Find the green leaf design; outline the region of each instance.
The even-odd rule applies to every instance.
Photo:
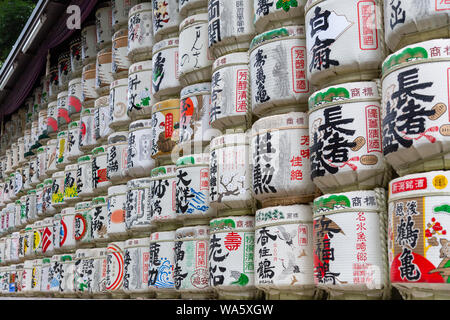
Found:
[[[291,7],[297,7],[298,5],[297,0],[278,0],[277,5],[276,3],[276,8],[278,9],[282,8],[285,12],[288,12],[289,11]]]
[[[238,280],[231,283],[232,284],[237,284],[241,286],[245,286],[249,281],[248,275],[247,277],[244,273],[241,273],[241,274]]]

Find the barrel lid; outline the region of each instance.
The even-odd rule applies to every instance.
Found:
[[[70,164],[65,166],[65,171],[70,171],[77,170],[78,166],[77,164]]]
[[[97,156],[101,154],[106,152],[105,149],[105,147],[104,146],[100,146],[95,148],[92,150],[92,155]]]
[[[92,157],[89,155],[86,155],[82,156],[77,159],[77,163],[88,161],[92,160]]]
[[[68,95],[68,91],[61,91],[61,92],[57,94],[57,99],[64,98],[62,97],[67,97]]]
[[[109,135],[108,138],[108,144],[114,144],[120,142],[128,143],[128,131],[122,131],[120,132],[115,132]]]
[[[71,123],[70,121],[68,128],[71,129],[77,128],[79,127],[79,123],[81,122],[77,121],[72,121]]]
[[[75,211],[77,211],[89,209],[91,208],[91,201],[82,201],[84,202],[79,202],[75,204]]]
[[[77,78],[72,78],[68,83],[69,88],[72,85],[77,84],[81,84],[82,80],[82,78],[80,77],[75,77]]]
[[[196,154],[184,156],[180,157],[176,162],[177,169],[179,167],[187,166],[200,165],[209,165],[209,159],[210,155],[207,153],[204,153],[200,154]]]
[[[92,199],[92,207],[99,206],[103,205],[107,203],[106,198],[102,196],[98,196],[100,197],[96,197]]]
[[[154,113],[167,109],[178,109],[179,111],[180,105],[180,99],[167,99],[169,100],[165,100],[157,102],[152,106],[152,113]]]
[[[373,190],[363,190],[359,191],[355,191],[342,193],[327,194],[314,199],[313,206],[313,212],[314,218],[319,216],[342,212],[371,211],[380,211],[381,209],[377,200],[377,193]]]
[[[176,230],[175,239],[178,241],[187,241],[195,239],[209,239],[209,225],[201,225],[197,226],[189,226],[180,228]]]
[[[98,107],[102,107],[106,106],[109,107],[109,95],[105,95],[107,96],[102,96],[96,99],[94,103],[96,109]]]
[[[129,13],[129,17],[130,17],[135,14],[142,11],[152,11],[152,3],[150,2],[146,2],[142,3],[135,5],[130,9]]]
[[[127,189],[132,189],[146,187],[150,187],[151,181],[151,179],[147,177],[143,178],[141,178],[130,180],[127,183]]]
[[[222,232],[226,232],[238,229],[245,231],[250,231],[254,230],[255,222],[255,216],[230,216],[228,217],[224,217],[212,219],[210,222],[210,233]]]
[[[257,47],[258,47],[264,43],[275,39],[279,39],[291,37],[296,37],[305,38],[306,34],[304,25],[298,25],[294,26],[288,26],[282,27],[275,29],[270,30],[260,34],[254,37],[250,44],[249,51],[250,52]]]
[[[62,209],[61,210],[61,215],[67,215],[74,214],[75,212],[75,208],[73,207],[66,207]]]
[[[170,241],[175,239],[175,231],[164,231],[160,232],[154,232],[150,234],[150,242],[169,241]]]
[[[344,103],[350,103],[354,100],[365,99],[380,100],[378,87],[376,82],[372,81],[365,81],[363,82],[353,82],[330,86],[315,92],[310,96],[308,101],[309,109],[313,110],[319,107]]]
[[[138,120],[131,122],[129,126],[129,130],[130,132],[136,130],[147,128],[152,128],[152,120],[150,119],[141,119],[139,120]]]
[[[287,128],[308,128],[308,115],[303,112],[290,112],[284,114],[274,115],[261,118],[259,120],[255,121],[252,127],[252,134],[254,135],[260,132],[265,131],[272,129]]]
[[[165,39],[158,42],[153,45],[152,51],[152,55],[155,56],[155,54],[161,50],[170,48],[171,47],[178,47],[179,43],[179,39],[178,37],[174,37],[174,38]]]
[[[125,247],[125,249],[133,247],[148,247],[150,243],[150,237],[144,237],[146,238],[128,239],[125,242],[124,249]]]
[[[249,145],[250,133],[250,132],[246,131],[248,132],[237,133],[227,134],[216,137],[212,139],[210,143],[210,147],[211,151],[214,150],[221,148],[242,145]]]
[[[435,39],[413,44],[405,47],[393,53],[387,57],[384,61],[382,65],[382,73],[383,77],[389,73],[393,71],[401,68],[409,64],[414,61],[416,63],[423,63],[429,61],[438,60],[442,60],[442,58],[448,58],[448,52],[446,56],[434,54],[436,47],[440,47],[444,48],[450,46],[450,39]]]
[[[120,29],[114,33],[112,39],[113,41],[121,37],[128,37],[128,29],[126,28],[122,28],[124,29]]]
[[[86,258],[90,258],[92,257],[92,253],[90,249],[77,249],[75,252],[75,260],[85,259]]]
[[[52,178],[56,178],[65,177],[65,172],[63,171],[58,171],[52,174]]]
[[[119,194],[125,194],[127,191],[127,185],[123,184],[124,185],[118,185],[109,187],[108,190],[108,196],[113,196]]]
[[[191,96],[200,95],[210,95],[211,91],[211,82],[205,82],[203,83],[199,83],[187,86],[183,88],[182,89],[180,93],[180,99],[184,99]]]
[[[182,21],[179,26],[179,30],[180,32],[184,30],[186,28],[194,24],[199,23],[208,23],[208,13],[200,13],[193,15],[189,16],[183,20]]]
[[[110,89],[113,89],[117,87],[126,86],[128,87],[128,78],[120,78],[122,79],[117,79],[110,83]]]
[[[450,181],[450,171],[432,171],[428,172],[407,175],[392,180],[389,184],[389,202],[391,201],[413,197],[443,196],[450,195],[450,186],[448,182]]]
[[[245,65],[244,67],[248,69],[249,57],[247,50],[246,52],[236,52],[228,54],[227,54],[216,59],[213,64],[212,69],[213,74],[217,69],[230,65],[236,64],[240,64]]]
[[[167,166],[163,166],[157,167],[151,170],[151,175],[152,179],[158,180],[161,179],[165,179],[172,178],[176,176],[176,165],[165,165]]]
[[[134,63],[130,65],[128,74],[130,77],[130,75],[138,72],[147,71],[151,71],[152,69],[152,60],[144,60],[146,61],[142,61]]]

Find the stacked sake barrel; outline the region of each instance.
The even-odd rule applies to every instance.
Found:
[[[308,0],[305,6],[305,30],[308,80],[312,90],[308,100],[309,130],[310,145],[309,149],[310,177],[323,194],[313,200],[313,214],[314,278],[317,288],[327,291],[329,299],[386,299],[390,297],[387,251],[387,218],[385,188],[391,176],[391,170],[383,156],[381,121],[381,86],[380,75],[382,62],[387,53],[384,41],[381,1],[324,1]]]
[[[447,203],[449,171],[441,171],[449,169],[447,131],[449,114],[448,109],[448,94],[449,40],[449,15],[450,5],[444,1],[432,1],[410,2],[391,1],[385,3],[385,41],[391,53],[382,64],[383,151],[386,159],[400,177],[391,181],[389,185],[389,206],[388,251],[391,282],[400,292],[404,299],[449,299],[450,289],[447,270],[449,263],[447,230],[450,226]]]

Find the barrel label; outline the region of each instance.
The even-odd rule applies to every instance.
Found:
[[[441,11],[450,10],[450,1],[448,0],[435,0],[435,10],[437,11]]]
[[[357,6],[358,8],[358,15],[359,37],[360,50],[374,50],[378,49],[378,34],[376,16],[376,6],[375,1],[371,0],[365,1],[359,1]]]

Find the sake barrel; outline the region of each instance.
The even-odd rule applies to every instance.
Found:
[[[42,254],[45,256],[49,256],[51,257],[54,253],[54,245],[53,238],[54,240],[53,231],[54,233],[53,224],[53,217],[49,217],[42,220],[42,241],[41,239]]]
[[[23,267],[23,263],[20,263],[16,265],[15,276],[13,280],[13,283],[15,283],[15,295],[21,297],[24,295],[22,291],[22,281]]]
[[[9,291],[9,273],[10,267],[8,266],[3,266],[5,267],[0,267],[0,276],[1,274],[0,281],[0,291],[2,295],[8,295]]]
[[[62,255],[54,255],[50,258],[49,277],[49,291],[53,296],[58,297],[61,295],[63,289],[62,286],[62,281],[64,276],[62,270],[62,264],[60,260]]]
[[[217,137],[212,140],[210,145],[209,180],[209,196],[210,206],[216,209],[222,215],[226,215],[234,212],[238,213],[255,207],[252,191],[252,180],[251,182],[252,169],[250,163],[250,157],[249,134],[239,133],[234,133]]]
[[[63,290],[61,293],[63,297],[75,297],[74,277],[75,261],[74,263],[75,258],[75,254],[65,254],[61,256],[62,268],[62,272],[64,276],[63,275],[62,284]]]
[[[77,171],[77,190],[78,196],[84,199],[90,198],[94,195],[93,184],[93,175],[92,156],[86,155],[78,158],[77,162],[78,166]]]
[[[126,208],[125,223],[129,234],[133,234],[135,236],[147,235],[151,229],[150,221],[151,215],[150,209],[151,203],[151,191],[150,193],[151,182],[149,178],[141,178],[139,179],[134,179],[127,182],[127,193]]]
[[[111,44],[113,34],[112,27],[112,9],[110,1],[106,1],[98,4],[95,12],[96,26],[97,48],[101,49]]]
[[[317,294],[314,282],[313,255],[312,211],[310,205],[292,205],[290,206],[276,206],[257,210],[255,217],[255,236],[256,240],[255,247],[255,265],[258,266],[255,276],[256,287],[264,291],[267,299],[275,300],[296,299],[313,299]]]
[[[95,125],[94,112],[94,108],[83,108],[81,113],[80,122],[79,149],[85,153],[92,150],[98,143],[95,137]]]
[[[429,300],[438,299],[448,299],[450,289],[446,272],[448,265],[448,237],[447,233],[450,226],[450,221],[448,213],[448,183],[449,177],[447,171],[432,171],[424,173],[411,174],[392,180],[389,185],[389,195],[388,210],[389,214],[388,231],[388,252],[390,272],[390,280],[393,286],[398,289],[404,299],[425,299]]]
[[[180,83],[185,86],[200,82],[210,81],[211,77],[211,67],[214,61],[214,57],[212,56],[207,48],[208,42],[208,13],[200,13],[192,16],[188,17],[181,22],[179,28],[179,71]]]
[[[54,208],[59,209],[65,206],[66,204],[64,201],[64,189],[65,175],[64,171],[59,171],[52,174],[52,192],[51,203]]]
[[[53,184],[53,180],[51,177],[45,180],[44,179],[43,188],[43,212],[44,216],[47,216],[52,215],[56,212],[56,208],[52,203],[52,194]],[[29,216],[30,212],[27,206],[27,216]]]
[[[229,216],[210,220],[210,231],[209,256],[210,284],[214,289],[218,295],[218,299],[257,299],[260,295],[255,287],[254,264],[255,230],[255,216]]]
[[[5,263],[5,243],[6,239],[7,238],[4,237],[0,238],[0,265],[4,265]]]
[[[38,139],[39,135],[39,124],[38,120],[32,122],[32,125],[30,133],[30,144],[29,153],[28,153],[25,155],[26,157],[31,156],[34,154],[35,154],[35,149],[41,146]]]
[[[57,144],[56,155],[57,153],[56,165],[57,169],[64,169],[65,166],[70,163],[66,156],[67,152],[67,144],[68,132],[66,131],[59,131],[57,137]]]
[[[74,203],[80,199],[78,195],[77,180],[77,175],[78,165],[76,164],[66,165],[64,172],[65,173],[64,184],[64,201],[68,204]]]
[[[84,108],[88,108],[94,105],[95,101],[99,96],[96,90],[96,63],[89,63],[83,67],[82,78],[82,97],[81,101]]]
[[[37,169],[38,177],[39,181],[43,183],[44,179],[48,177],[47,170],[47,152],[49,148],[47,146],[43,146],[37,149],[37,155],[38,171]]]
[[[125,297],[126,295],[123,289],[124,260],[124,248],[125,242],[110,242],[107,247],[107,267],[106,286],[106,290],[111,294],[113,298]]]
[[[73,121],[69,124],[68,129],[67,152],[67,159],[71,162],[72,162],[76,161],[79,157],[83,155],[83,153],[80,149],[81,124],[81,121],[77,120],[79,121]]]
[[[11,262],[11,235],[9,232],[5,237],[5,243],[4,260],[5,262],[8,266]]]
[[[92,253],[91,249],[78,249],[75,253],[75,259],[74,280],[75,292],[78,297],[86,299],[92,297],[92,289],[91,284],[93,279],[94,269],[94,265],[92,257]]]
[[[217,58],[232,52],[243,51],[247,51],[249,47],[251,40],[254,36],[255,32],[253,6],[252,1],[242,1],[236,0],[228,1],[210,0],[208,3],[208,45],[213,55]],[[268,6],[275,3],[271,2]]]
[[[74,236],[77,249],[78,248],[90,248],[95,246],[94,241],[93,243],[92,224],[91,201],[85,201],[83,202],[79,202],[75,204],[74,229]]]
[[[36,257],[41,258],[43,257],[42,248],[43,228],[42,226],[43,222],[42,220],[37,220],[39,221],[35,221],[32,225],[32,232],[33,234],[31,248],[32,252],[32,256]]]
[[[96,53],[97,38],[96,31],[96,27],[95,22],[89,21],[81,30],[81,54],[83,67],[92,62],[95,61]]]
[[[59,85],[58,71],[58,67],[56,62],[52,62],[50,66],[49,73],[49,81],[50,79],[49,88],[49,102],[53,100],[56,100],[57,95],[59,92],[59,88],[58,83]],[[28,120],[27,118],[27,122],[28,124]]]
[[[11,242],[10,257],[10,261],[13,263],[18,263],[19,261],[19,239],[20,235],[18,231],[16,231],[11,233]]]
[[[30,296],[31,294],[32,271],[33,260],[25,260],[24,263],[24,271],[22,274],[21,285],[22,283],[22,291],[25,296]]]
[[[380,1],[362,2],[356,0],[348,1],[343,6],[342,1],[332,0],[325,3],[317,0],[309,0],[305,9],[306,43],[308,67],[308,79],[313,86],[323,87],[344,82],[371,80],[378,77],[382,61],[385,57],[386,51],[383,39],[382,20],[382,10]]]
[[[149,236],[144,238],[126,239],[124,246],[124,262],[123,285],[123,290],[133,298],[139,297],[144,298],[153,296],[148,285],[149,275],[150,240]]]
[[[54,253],[58,253],[62,252],[61,247],[61,241],[62,237],[61,232],[61,215],[58,213],[51,217],[51,228],[50,226],[52,233],[52,242]]]
[[[112,75],[114,79],[119,79],[126,78],[128,74],[128,70],[131,63],[127,55],[128,30],[129,29],[121,29],[114,33],[112,40]]]
[[[54,138],[56,135],[58,131],[57,114],[57,102],[56,100],[48,103],[47,114],[47,133],[49,137]]]
[[[52,139],[48,141],[46,146],[47,146],[46,167],[46,172],[48,176],[57,171],[59,169],[56,167],[57,155],[57,144],[58,140],[56,139]]]
[[[8,287],[7,291],[7,295],[12,296],[18,296],[17,293],[17,269],[16,271],[17,265],[15,264],[11,264],[10,266],[9,264],[7,271],[9,274],[9,275],[6,280]]]
[[[161,101],[174,96],[178,96],[181,89],[181,85],[179,79],[179,37],[164,39],[154,44],[152,51],[152,74],[153,72],[152,81],[153,94],[156,99]]]
[[[174,256],[175,238],[175,231],[164,231],[162,232],[154,232],[150,234],[149,271],[149,288],[156,293],[156,297],[165,299],[170,298],[177,298],[180,294],[175,290],[174,279],[175,255]]]
[[[355,82],[353,83],[345,83],[325,88],[312,94],[309,100],[309,135],[312,139],[310,150],[311,177],[314,183],[324,193],[355,190],[365,190],[386,185],[389,178],[389,171],[382,153],[382,140],[380,106],[380,98],[376,82]]]
[[[137,0],[112,0],[111,2],[112,14],[112,28],[117,31],[120,28],[127,26],[129,12],[131,8],[139,3],[139,1]]]
[[[116,240],[124,240],[128,235],[126,226],[125,221],[126,212],[127,190],[127,185],[116,185],[108,188],[107,208],[108,212],[107,225],[107,234],[109,239]]]
[[[75,207],[66,207],[61,210],[60,216],[60,232],[59,230],[60,238],[60,247],[62,252],[69,252],[74,250],[76,246],[75,233],[74,235],[75,225]]]
[[[211,106],[211,83],[209,82],[191,85],[183,88],[180,94],[180,125],[179,144],[178,148],[182,149],[184,155],[203,152],[204,148],[208,146],[212,138],[221,132],[211,128],[210,122]]]
[[[95,135],[97,143],[102,143],[106,142],[108,137],[113,131],[109,128],[110,118],[109,94],[101,97],[95,100],[95,113],[94,117],[95,129]]]
[[[307,106],[308,98],[311,93],[311,86],[307,78],[307,66],[306,64],[307,50],[305,38],[305,27],[302,25],[288,26],[268,31],[255,37],[250,44],[249,55],[250,89],[252,106],[252,110],[254,114],[261,117],[270,114],[278,114],[293,110],[300,111],[307,111]]]
[[[176,165],[168,165],[167,166],[163,166],[152,169],[151,174],[151,224],[156,226],[157,230],[163,230],[164,227],[169,228],[176,225]]]
[[[448,22],[449,24],[448,10],[450,10],[450,4],[445,1],[438,1],[428,0],[426,1],[396,1],[384,2],[384,39],[387,45],[392,51],[396,51],[408,45],[431,39],[440,38],[449,38]]]
[[[96,75],[95,86],[97,94],[101,96],[106,94],[109,92],[109,88],[110,84],[114,81],[112,71],[112,50],[111,46],[107,46],[99,51],[97,54],[96,65]]]
[[[152,108],[152,158],[156,160],[157,165],[162,165],[175,162],[173,158],[177,158],[176,156],[172,157],[172,153],[179,140],[180,99],[171,99],[155,103]]]
[[[29,175],[30,179],[29,179],[31,187],[33,187],[33,188],[40,182],[39,175],[39,164],[37,156],[33,156],[30,158],[29,167]]]
[[[107,202],[107,198],[103,196],[99,196],[101,197],[96,197],[92,199],[92,207],[91,211],[92,221],[92,237],[97,246],[100,246],[109,240],[107,232],[107,224],[108,215]]]
[[[19,166],[18,157],[18,148],[17,143],[12,143],[11,146],[11,166],[12,170],[14,170]]]
[[[30,156],[34,154],[31,150],[34,141],[32,140],[31,135],[31,129],[27,129],[24,133],[24,147],[25,155],[24,153],[25,162],[27,161]],[[10,147],[6,152],[7,159],[8,165],[7,169],[12,167],[12,151]]]
[[[68,125],[71,121],[69,114],[68,107],[68,91],[63,91],[58,94],[57,103],[57,107],[58,111],[57,116],[58,126],[58,130],[67,130]]]
[[[5,151],[6,156],[6,166],[4,171],[6,174],[10,174],[13,171],[12,166],[12,154],[13,152],[11,148],[10,148]],[[26,146],[25,149],[27,149]],[[29,133],[27,134],[29,135]],[[29,140],[29,136],[28,137]],[[25,164],[25,161],[24,162]]]
[[[109,126],[111,130],[118,131],[122,129],[128,129],[128,126],[131,121],[127,113],[127,100],[128,78],[123,78],[114,81],[111,83],[110,88],[109,102],[110,108],[110,121]]]
[[[200,224],[209,221],[211,218],[216,216],[216,209],[210,206],[209,187],[209,167],[210,155],[205,153],[180,157],[176,163],[176,206],[177,218],[183,221],[184,225]]]
[[[174,253],[175,257],[174,280],[176,290],[181,293],[181,299],[201,299],[214,298],[214,292],[209,283],[209,260],[208,256],[209,250],[209,225],[198,225],[200,226],[185,227],[176,229]]]
[[[155,160],[151,157],[152,149],[152,119],[147,120],[143,119],[132,122],[129,127],[128,137],[127,166],[127,174],[134,178],[149,176],[149,174],[155,166]]]
[[[129,69],[128,76],[127,110],[128,116],[133,120],[145,118],[150,118],[151,114],[151,107],[156,101],[153,96],[152,81],[152,60],[144,60],[146,61],[137,62],[132,64]]]
[[[82,55],[81,36],[81,32],[76,32],[72,37],[72,39],[69,44],[70,52],[70,64],[71,76],[72,78],[81,75],[83,65],[82,62]]]
[[[25,161],[24,153],[25,154],[24,136],[23,136],[17,139],[18,156],[18,159],[19,165],[22,165]],[[3,150],[2,165],[2,176],[5,172],[6,168],[6,161],[5,150]]]
[[[108,298],[109,296],[108,292],[106,288],[107,266],[107,250],[106,246],[101,248],[90,249],[92,253],[92,257],[94,268],[93,277],[91,285],[92,291],[94,298]]]
[[[111,184],[107,176],[107,167],[108,163],[107,158],[107,153],[104,146],[93,149],[92,154],[92,170],[93,188],[95,194],[100,194],[107,190],[107,189]]]
[[[32,249],[34,240],[34,233],[33,226],[31,225],[27,225],[25,229],[25,243],[24,247],[25,255],[25,261],[27,261],[33,257],[34,253]]]
[[[310,202],[314,197],[316,188],[310,177],[308,123],[307,114],[300,112],[292,112],[281,115],[277,115],[261,118],[253,124],[252,130],[251,151],[253,162],[253,191],[255,199],[262,202],[262,207],[280,205],[287,205]]]
[[[49,137],[47,131],[47,111],[46,109],[44,110],[39,111],[38,130],[38,140],[40,144],[43,144],[49,140]]]
[[[128,17],[128,44],[127,51],[128,57],[132,62],[136,62],[151,59],[152,55],[153,40],[152,5],[150,2],[144,2],[134,6],[130,9]]]
[[[40,102],[42,110],[45,110],[49,101],[49,89],[50,81],[48,75],[43,75],[40,79],[40,85],[42,89],[41,97],[41,101]],[[22,114],[21,116],[22,111],[20,109],[18,113],[20,118],[20,124],[18,128],[18,129],[22,129]],[[20,131],[21,130],[17,131],[20,132]]]
[[[155,41],[159,41],[163,39],[177,34],[179,30],[179,25],[181,21],[181,17],[179,13],[179,1],[175,0],[156,0],[152,2],[153,10],[152,9],[153,17],[153,36]]]
[[[82,80],[81,76],[76,78],[72,78],[69,82],[68,87],[68,104],[67,102],[69,116],[72,121],[80,119],[80,115],[82,108],[83,91]]]
[[[45,216],[44,205],[44,183],[43,183],[36,185],[36,215],[40,218]],[[20,206],[21,218],[21,223],[23,224],[27,223],[26,219],[28,218],[26,216],[25,203],[22,204],[20,200],[19,202]]]
[[[435,170],[446,169],[450,167],[447,152],[447,132],[448,104],[447,79],[447,75],[439,71],[446,69],[450,62],[445,51],[439,52],[440,55],[435,54],[435,48],[447,45],[448,40],[441,40],[437,39],[415,44],[404,48],[387,57],[383,65],[382,90],[382,112],[383,152],[387,161],[401,177],[406,174]]]
[[[127,182],[129,178],[128,177],[127,159],[128,155],[128,132],[123,131],[113,133],[108,137],[107,154],[107,178],[112,184]]]
[[[68,49],[67,51],[63,51],[58,57],[58,85],[60,90],[67,90],[68,82],[69,82],[69,78],[71,74],[71,69],[70,52]]]
[[[25,202],[26,209],[27,222],[32,222],[36,221],[39,217],[37,216],[36,205],[36,190],[29,190],[26,195]]]
[[[384,299],[389,298],[390,290],[388,280],[387,258],[385,249],[386,245],[387,223],[386,202],[384,189],[378,188],[373,190],[348,192],[324,195],[315,199],[313,209],[314,275],[315,284],[319,288],[327,291],[331,299]]]

